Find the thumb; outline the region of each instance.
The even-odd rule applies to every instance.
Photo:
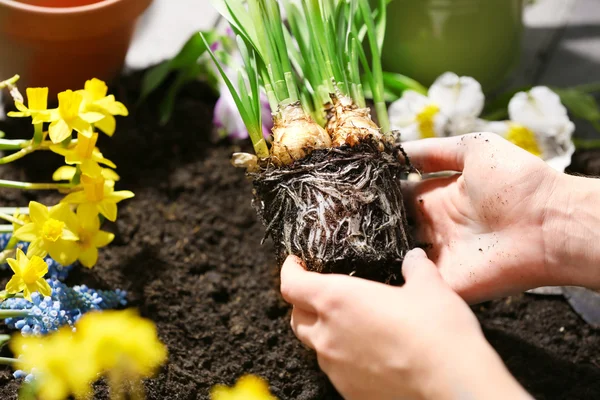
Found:
[[[409,251],[405,256],[402,266],[402,273],[405,280],[408,284],[413,281],[426,283],[428,282],[441,281],[442,279],[436,266],[432,261],[428,259],[426,253],[420,248],[416,248]]]

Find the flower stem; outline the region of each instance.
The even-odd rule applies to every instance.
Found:
[[[0,310],[0,319],[4,318],[25,317],[31,315],[30,310],[26,309],[20,310],[16,310],[7,309],[3,310]]]
[[[11,233],[13,230],[13,226],[11,225],[0,225],[0,233]]]
[[[26,146],[29,142],[29,140],[20,140],[0,139],[0,150],[19,150]]]
[[[4,180],[0,180],[0,187],[29,190],[50,190],[70,189],[74,186],[69,183],[37,183],[23,182]]]
[[[4,157],[0,158],[0,165],[2,164],[6,164],[12,162],[13,162],[35,151],[36,147],[32,145],[26,146],[28,147],[23,148],[16,152]]]
[[[0,357],[0,364],[4,365],[15,366],[18,361],[17,359],[13,358],[4,357]]]
[[[43,123],[36,123],[38,124],[34,124],[34,134],[33,143],[34,145],[38,145],[42,143],[43,139]]]
[[[3,214],[5,213],[0,212],[0,219],[3,219],[9,222],[14,223],[20,225],[24,225],[24,222],[8,214]]]
[[[0,337],[0,347],[4,345],[5,344],[10,340],[11,336],[7,334],[1,334]]]

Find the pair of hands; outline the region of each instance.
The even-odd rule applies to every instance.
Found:
[[[464,136],[405,143],[404,147],[414,164],[425,173],[451,170],[461,172],[451,177],[421,181],[404,189],[409,213],[416,218],[418,240],[432,244],[428,258],[422,250],[416,249],[408,253],[402,268],[406,283],[401,289],[346,276],[319,274],[305,271],[300,259],[289,257],[281,271],[281,290],[285,299],[293,305],[292,328],[301,341],[316,350],[321,368],[347,400],[364,399],[433,398],[437,399],[474,398],[529,398],[507,371],[498,357],[485,340],[476,319],[465,302],[477,302],[518,292],[537,286],[558,284],[569,278],[556,271],[561,261],[552,224],[548,220],[557,187],[561,185],[561,175],[552,170],[540,159],[520,149],[494,134],[472,134]]]

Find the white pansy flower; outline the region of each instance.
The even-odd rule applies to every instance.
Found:
[[[562,172],[571,164],[571,157],[575,150],[572,138],[575,126],[568,116],[566,108],[562,104],[559,96],[547,87],[541,86],[532,89],[528,92],[519,92],[511,100],[508,107],[510,121],[493,122],[486,124],[484,129],[499,134],[508,140],[533,154],[541,157],[553,168]]]
[[[389,118],[392,129],[400,131],[400,138],[403,142],[425,138],[445,136],[445,128],[447,124],[447,118],[440,111],[440,107],[432,102],[427,96],[411,90],[406,90],[400,99],[391,104],[389,111]]]
[[[460,77],[453,73],[447,72],[439,77],[430,88],[427,96],[410,90],[405,91],[400,99],[391,104],[389,111],[390,121],[392,128],[401,131],[401,141],[407,141],[431,137],[452,136],[470,132],[474,130],[477,122],[477,118],[483,109],[485,98],[480,85],[476,80],[470,77]]]

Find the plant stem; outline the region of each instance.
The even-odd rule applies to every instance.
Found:
[[[0,212],[0,219],[3,219],[14,224],[23,225],[24,225],[24,222],[8,214],[7,214]]]
[[[11,225],[0,225],[0,233],[9,233],[13,232],[13,226]]]
[[[29,190],[50,190],[70,189],[74,186],[69,183],[38,183],[22,182],[6,180],[0,180],[0,187]]]
[[[6,310],[0,310],[0,319],[4,318],[25,317],[30,315],[31,314],[30,310],[26,309],[18,310],[4,309]]]
[[[0,158],[0,165],[5,164],[16,161],[17,160],[35,151],[36,147],[32,145],[30,145],[18,151],[7,156]]]
[[[43,136],[43,123],[36,123],[38,124],[34,124],[34,133],[33,144],[38,146],[41,142],[42,144]]]
[[[18,361],[17,359],[13,358],[4,357],[0,357],[0,364],[4,365],[15,366]]]
[[[1,334],[0,337],[0,346],[2,346],[8,342],[10,340],[11,336],[6,334]]]
[[[29,140],[25,140],[17,139],[19,140],[0,139],[0,150],[19,150],[26,146],[30,141]]]

